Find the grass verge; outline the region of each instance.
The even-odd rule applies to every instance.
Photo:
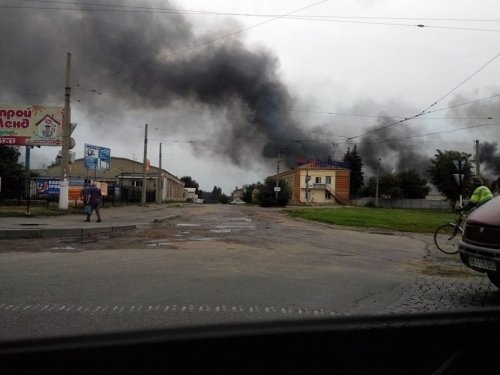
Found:
[[[291,216],[316,221],[343,226],[364,227],[378,228],[388,230],[407,232],[426,233],[433,233],[438,226],[444,223],[454,220],[455,215],[446,210],[400,209],[366,208],[350,207],[340,207],[338,208],[320,208],[292,209],[287,211]]]

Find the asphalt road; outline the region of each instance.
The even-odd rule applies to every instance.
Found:
[[[135,231],[96,236],[89,239],[65,238],[1,241],[0,261],[0,339],[66,335],[242,321],[295,319],[358,314],[374,314],[461,308],[472,306],[498,304],[498,294],[482,276],[466,269],[455,258],[440,255],[431,246],[429,236],[405,235],[341,229],[291,218],[279,210],[221,205],[195,205],[175,208],[167,221],[142,226]]]

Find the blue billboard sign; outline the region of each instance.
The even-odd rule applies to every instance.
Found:
[[[43,178],[38,178],[36,181],[36,194],[42,195],[57,194],[59,193],[60,189],[60,183],[59,179]]]
[[[105,170],[105,171],[110,169],[110,161],[111,157],[109,148],[87,144],[85,144],[84,155],[84,167],[87,169],[101,170]]]

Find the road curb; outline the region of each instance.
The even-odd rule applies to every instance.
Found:
[[[80,228],[50,229],[18,229],[0,230],[0,240],[5,239],[19,239],[42,238],[67,237],[78,237],[82,238],[97,234],[104,233],[118,232],[136,229],[136,225],[117,225],[119,226],[106,227]]]
[[[154,219],[153,222],[156,223],[161,223],[165,221],[179,217],[181,215],[176,214],[174,215],[170,215]]]

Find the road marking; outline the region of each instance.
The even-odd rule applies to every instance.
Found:
[[[82,305],[77,306],[73,305],[53,304],[17,304],[19,305],[2,303],[0,306],[0,311],[23,313],[34,312],[41,314],[50,312],[54,313],[61,312],[69,312],[94,315],[113,314],[119,314],[125,312],[136,314],[145,313],[174,314],[191,314],[204,313],[227,314],[242,314],[289,315],[312,316],[323,317],[340,315],[336,311],[320,308],[311,309],[306,307],[284,307],[268,306],[220,305],[213,306],[207,305],[197,305],[193,304],[185,305],[140,305]]]

